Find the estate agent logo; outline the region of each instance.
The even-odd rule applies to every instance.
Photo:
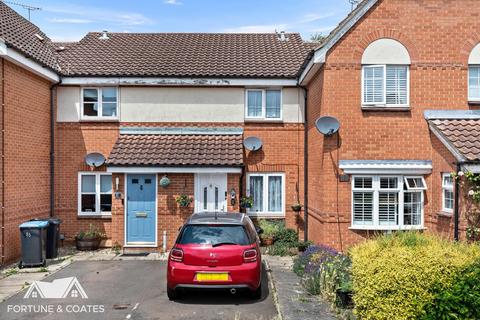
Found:
[[[29,288],[24,296],[25,299],[30,298],[55,299],[64,298],[72,298],[87,299],[88,297],[83,288],[78,281],[76,277],[69,277],[67,278],[57,279],[51,282],[34,281]]]

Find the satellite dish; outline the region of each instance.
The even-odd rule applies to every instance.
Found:
[[[245,148],[248,150],[252,151],[256,151],[262,148],[263,143],[261,139],[257,137],[252,136],[245,139],[243,143]]]
[[[91,167],[98,167],[102,166],[105,162],[106,159],[105,158],[101,153],[90,153],[86,155],[85,160],[86,164]]]
[[[339,121],[335,118],[330,116],[324,116],[316,120],[315,124],[318,131],[323,134],[327,136],[330,136],[339,131],[340,125]]]

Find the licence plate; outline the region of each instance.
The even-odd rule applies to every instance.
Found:
[[[196,276],[196,280],[201,282],[212,281],[228,281],[228,273],[197,273]]]

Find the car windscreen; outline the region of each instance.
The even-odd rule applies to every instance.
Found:
[[[247,245],[252,243],[247,234],[244,227],[241,225],[186,225],[178,241],[179,244],[209,244],[213,245],[220,244],[228,244]]]

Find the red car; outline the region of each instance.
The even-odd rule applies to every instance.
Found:
[[[257,229],[247,215],[238,213],[225,213],[197,213],[192,215],[181,229],[175,244],[169,255],[167,271],[167,293],[170,300],[178,298],[181,291],[185,289],[208,289],[229,289],[233,295],[240,289],[249,290],[253,299],[259,299],[261,295],[261,279],[262,265],[258,234],[262,229]]]

